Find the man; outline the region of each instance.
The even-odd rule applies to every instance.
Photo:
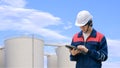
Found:
[[[82,11],[80,11],[77,16],[77,18],[75,24],[76,26],[80,27],[81,31],[77,33],[73,36],[71,45],[77,47],[77,49],[74,49],[70,50],[71,55],[70,56],[70,60],[72,61],[76,61],[76,68],[101,68],[102,66],[102,61],[106,61],[107,57],[108,59],[108,55],[107,42],[105,36],[99,32],[98,32],[93,28],[92,27],[93,25],[92,16],[88,11],[84,10]]]

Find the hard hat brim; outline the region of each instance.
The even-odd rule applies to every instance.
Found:
[[[86,24],[78,24],[76,21],[75,25],[78,26],[84,26]]]

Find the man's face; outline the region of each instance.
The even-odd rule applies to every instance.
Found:
[[[85,34],[88,29],[88,25],[84,25],[86,26],[80,26],[80,28]]]

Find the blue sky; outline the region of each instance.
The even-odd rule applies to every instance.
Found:
[[[28,36],[32,36],[32,34],[36,35],[34,36],[42,39],[46,42],[44,43],[70,43],[73,34],[80,31],[79,27],[76,27],[74,24],[76,17],[77,13],[82,10],[88,10],[93,16],[93,27],[97,30],[104,34],[106,37],[108,42],[109,54],[109,58],[107,62],[103,64],[108,68],[110,68],[113,66],[116,68],[118,68],[120,63],[120,54],[116,51],[119,51],[120,45],[119,47],[120,41],[120,26],[119,22],[120,14],[120,10],[119,5],[120,1],[118,0],[70,0],[46,0],[4,0],[0,0],[0,46],[3,46],[4,44],[4,40],[14,37],[26,35]]]

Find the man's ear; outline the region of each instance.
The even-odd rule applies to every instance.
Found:
[[[92,21],[93,20],[89,20],[88,23],[88,25],[92,27],[93,26]]]

